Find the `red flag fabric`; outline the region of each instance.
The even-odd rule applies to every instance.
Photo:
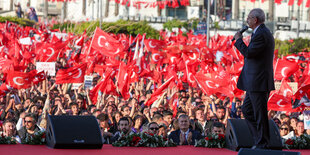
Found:
[[[1,87],[0,85],[0,96],[5,96],[8,91],[12,89],[10,86],[5,83],[2,83]]]
[[[305,5],[308,9],[310,6],[310,0],[307,0],[306,5]]]
[[[161,49],[165,48],[166,45],[165,41],[158,40],[154,39],[145,39],[144,42],[145,45],[147,50],[152,51],[159,51]]]
[[[118,87],[120,92],[123,98],[126,100],[130,97],[129,92],[129,84],[128,80],[129,78],[127,68],[125,63],[121,62],[119,68],[118,77],[117,75]]]
[[[9,59],[1,58],[0,59],[0,70],[4,71],[5,70],[9,70],[9,68],[13,65],[13,61]]]
[[[57,74],[56,75],[56,84],[71,83],[83,83],[84,81],[84,77],[87,66],[87,64],[85,63],[66,69],[62,69],[58,70]]]
[[[31,75],[32,74],[27,73],[14,71],[10,71],[7,76],[7,84],[12,87],[18,89],[26,89],[30,87],[31,87],[31,83],[33,78]]]
[[[105,32],[98,28],[96,28],[96,30],[92,40],[91,47],[99,51],[102,51],[102,54],[109,57],[113,57],[117,55],[118,55],[123,52],[124,48],[124,47],[121,42],[120,42]]]
[[[36,54],[38,58],[41,62],[55,62],[61,51],[61,50],[65,48],[66,44],[62,43],[64,44],[55,45],[51,44],[45,44],[40,48],[37,50]]]
[[[303,0],[298,0],[298,1],[297,5],[300,6],[303,2]]]
[[[151,96],[151,97],[145,104],[145,106],[151,106],[153,103],[155,101],[161,96],[168,87],[171,82],[174,82],[172,81],[176,78],[175,77],[174,75],[173,77],[171,77],[163,84],[157,89],[156,90]]]
[[[294,4],[294,0],[289,0],[288,5],[291,6]]]
[[[102,95],[103,93],[105,94],[109,94],[116,95],[116,88],[111,79],[112,78],[110,78],[113,71],[111,68],[108,68],[105,73],[102,77],[103,78],[90,92],[90,97],[94,105],[95,103],[96,105],[97,101],[98,95]]]
[[[292,112],[297,110],[292,109],[292,105],[290,99],[281,95],[280,95],[276,93],[275,93],[271,95],[267,104],[268,106],[268,110],[283,111],[287,111]]]
[[[278,93],[279,95],[283,95],[284,97],[291,98],[293,95],[293,91],[292,89],[288,84],[286,79],[283,79],[281,83],[280,89],[279,89]]]
[[[278,80],[282,80],[283,78],[287,78],[296,72],[299,68],[298,64],[296,62],[292,62],[287,60],[282,59],[278,59],[278,60],[275,66],[275,76],[274,78]]]
[[[214,82],[215,80],[205,76],[201,74],[196,74],[196,80],[199,85],[199,86],[203,91],[205,93],[209,95],[210,95],[214,94],[219,86],[216,82]]]
[[[32,84],[38,84],[38,83],[43,81],[47,78],[47,74],[43,71],[37,73],[37,71],[36,70],[32,70],[36,72],[35,73],[33,77],[34,77],[32,82],[34,83]]]

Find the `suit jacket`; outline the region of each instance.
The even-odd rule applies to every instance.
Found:
[[[275,89],[274,84],[273,62],[274,52],[274,40],[273,36],[270,31],[265,25],[266,24],[261,24],[258,28],[255,33],[251,38],[251,40],[248,46],[243,42],[242,38],[239,38],[236,42],[234,46],[239,50],[244,57],[244,65],[241,73],[238,80],[237,85],[238,88],[245,91],[270,91]]]
[[[180,134],[181,132],[179,128],[178,130],[171,132],[169,136],[168,137],[168,138],[174,140],[172,141],[178,145],[180,144]],[[183,145],[193,145],[195,144],[195,140],[201,140],[199,139],[203,138],[201,134],[197,131],[190,129],[189,129],[190,131],[188,132],[192,132],[192,139],[191,144],[188,144],[187,142]]]

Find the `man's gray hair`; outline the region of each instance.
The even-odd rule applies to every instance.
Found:
[[[264,23],[265,21],[265,14],[263,10],[259,8],[255,8],[251,10],[252,15],[257,18],[257,19],[259,23]]]
[[[178,117],[180,118],[185,118],[189,120],[189,116],[184,114],[183,114]]]

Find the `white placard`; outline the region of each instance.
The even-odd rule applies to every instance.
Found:
[[[71,89],[73,89],[74,90],[79,88],[83,83],[73,83]]]
[[[32,43],[31,38],[29,37],[25,37],[27,38],[20,38],[19,40],[20,44],[25,45],[31,45]]]
[[[43,71],[48,72],[46,73],[50,76],[54,76],[56,75],[55,62],[36,62],[36,69],[38,72]]]
[[[68,38],[68,34],[66,33],[52,32],[51,31],[51,36],[55,35],[58,39],[63,39],[61,40],[66,41]]]
[[[304,129],[310,129],[310,111],[303,111],[304,119]]]
[[[84,78],[84,89],[86,90],[88,88],[91,90],[93,88],[92,84],[93,80],[93,76],[89,76],[85,75]]]
[[[188,19],[195,18],[199,18],[199,7],[198,6],[196,7],[187,7],[188,17]]]

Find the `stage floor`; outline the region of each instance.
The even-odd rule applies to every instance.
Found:
[[[93,149],[51,149],[44,145],[24,145],[19,144],[15,145],[0,145],[0,154],[7,155],[94,155],[98,154],[99,155],[198,155],[202,154],[221,155],[236,155],[239,153],[226,149],[208,148],[204,148],[189,146],[168,147],[164,148],[156,148],[134,147],[114,147],[110,145],[103,145],[103,148],[99,150]],[[290,150],[296,152],[300,152],[304,155],[310,155],[310,150]]]

